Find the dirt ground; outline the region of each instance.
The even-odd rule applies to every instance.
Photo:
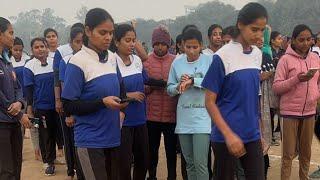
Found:
[[[24,139],[23,161],[22,168],[22,180],[43,180],[41,179],[48,180],[63,180],[67,178],[66,173],[66,165],[56,165],[56,175],[54,176],[48,177],[44,175],[43,165],[42,162],[34,160],[34,155],[32,145],[30,139]],[[273,146],[269,151],[271,167],[269,171],[269,175],[268,180],[280,180],[280,166],[281,146]],[[310,169],[310,173],[317,169],[318,165],[320,165],[320,145],[318,141],[314,138],[312,150],[312,160]],[[165,180],[167,172],[166,169],[166,163],[164,150],[163,145],[163,141],[162,143],[160,153],[158,169],[158,180]],[[296,159],[293,164],[292,175],[292,180],[298,180],[298,162]],[[181,180],[180,163],[180,156],[178,156],[178,166],[177,168],[178,180]]]

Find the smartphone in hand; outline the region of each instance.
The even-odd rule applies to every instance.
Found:
[[[128,103],[137,101],[133,98],[123,98],[125,99],[121,99],[120,104],[127,103],[128,101]]]
[[[319,72],[319,68],[310,68],[306,74],[308,76],[313,76],[318,70]]]

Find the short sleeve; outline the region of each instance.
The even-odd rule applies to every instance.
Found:
[[[64,79],[64,87],[62,92],[62,96],[64,99],[73,100],[77,100],[80,98],[85,82],[84,74],[80,67],[77,66],[71,63],[68,63],[66,67],[66,69]]]
[[[59,70],[60,62],[61,61],[63,61],[61,54],[59,50],[56,50],[53,61],[53,69],[55,70]]]
[[[25,87],[28,86],[33,85],[34,83],[34,76],[33,72],[29,69],[30,68],[24,67],[23,72],[23,78],[24,76],[23,81],[24,81],[23,84]]]
[[[60,61],[59,70],[59,80],[63,82],[64,82],[65,73],[66,69],[66,64],[64,60],[62,60]]]
[[[222,88],[224,82],[225,74],[225,68],[223,63],[219,55],[214,55],[213,58],[212,62],[202,82],[202,87],[217,94],[219,94]]]

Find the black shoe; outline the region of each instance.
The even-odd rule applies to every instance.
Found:
[[[50,176],[54,176],[55,174],[55,166],[54,165],[50,165],[46,168],[45,173],[45,175]]]

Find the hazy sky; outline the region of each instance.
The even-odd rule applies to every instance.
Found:
[[[187,5],[195,6],[201,3],[207,2],[210,0],[0,0],[1,4],[0,8],[1,16],[7,17],[16,15],[20,12],[25,11],[32,9],[38,9],[51,8],[55,10],[55,14],[59,16],[64,18],[68,23],[72,23],[76,21],[75,16],[78,9],[80,9],[82,5],[86,6],[89,8],[100,7],[106,9],[113,16],[116,21],[125,21],[130,20],[136,18],[153,19],[160,20],[158,19],[172,18],[186,14],[184,6]],[[228,3],[233,5],[237,8],[241,8],[243,5],[252,0],[220,0],[221,2]]]

